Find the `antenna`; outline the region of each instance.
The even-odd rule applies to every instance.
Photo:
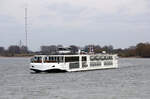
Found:
[[[25,9],[25,33],[26,37],[25,38],[26,42],[25,40],[26,44],[26,48],[28,45],[28,39],[27,36],[28,38],[28,34],[27,31],[28,33],[27,26],[27,17],[28,19],[27,14],[27,6]]]

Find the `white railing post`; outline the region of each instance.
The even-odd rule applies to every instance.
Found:
[[[87,63],[89,69],[90,67],[90,56],[88,54],[87,59]]]
[[[79,68],[82,68],[82,57],[83,56],[79,55]]]
[[[103,68],[104,64],[104,60],[101,61],[101,65]]]

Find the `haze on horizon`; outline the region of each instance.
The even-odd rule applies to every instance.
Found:
[[[20,39],[25,43],[24,20],[24,10],[27,5],[28,7],[28,40],[29,49],[34,50],[39,49],[41,45],[50,45],[54,44],[56,45],[61,44],[66,46],[70,45],[74,45],[83,46],[89,44],[98,44],[102,46],[105,45],[112,45],[116,48],[123,48],[135,45],[140,42],[150,42],[150,9],[150,0],[0,0],[0,46],[8,47],[10,45],[14,45],[19,44]]]

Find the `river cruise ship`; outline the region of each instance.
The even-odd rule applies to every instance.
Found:
[[[35,56],[31,58],[30,69],[31,70],[37,72],[59,72],[63,71],[64,72],[81,71],[92,70],[103,69],[116,68],[118,67],[118,63],[117,56],[116,54],[80,54],[76,55],[35,55]]]

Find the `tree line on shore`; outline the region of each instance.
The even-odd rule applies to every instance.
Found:
[[[138,43],[138,44],[134,46],[130,46],[129,48],[121,49],[123,48],[113,49],[115,48],[111,45],[99,46],[101,45],[85,45],[84,47],[80,47],[75,45],[71,45],[68,47],[67,47],[71,52],[71,54],[74,54],[78,52],[78,49],[81,49],[88,53],[89,52],[91,51],[91,47],[94,53],[102,53],[102,51],[106,51],[108,53],[118,54],[118,56],[123,57],[139,57],[150,58],[150,43]],[[31,56],[37,54],[57,54],[57,53],[59,49],[60,48],[64,48],[63,45],[55,45],[43,46],[39,47],[42,49],[40,51],[32,52],[34,51],[29,51],[27,47],[26,46],[22,46],[12,45],[8,47],[8,49],[3,48],[5,47],[0,47],[0,56]]]
[[[0,47],[0,56],[26,56],[29,52],[27,47],[25,46],[12,45],[8,47],[8,49],[3,48],[5,47]]]
[[[121,49],[116,49],[115,52],[118,53],[119,56],[124,57],[139,57],[150,58],[150,43],[139,43],[135,46],[130,46],[129,48]]]

